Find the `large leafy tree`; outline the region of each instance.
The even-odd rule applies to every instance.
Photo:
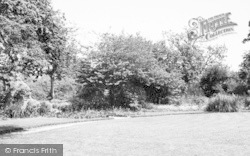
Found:
[[[159,97],[165,97],[169,95],[169,91],[173,93],[179,89],[182,81],[179,76],[174,73],[165,71],[154,56],[153,49],[153,45],[151,41],[149,41],[138,35],[137,36],[127,35],[118,35],[106,34],[103,35],[97,51],[92,53],[90,57],[92,62],[87,64],[82,68],[78,78],[78,81],[86,85],[90,85],[97,88],[110,91],[109,92],[110,105],[114,105],[115,98],[115,94],[124,91],[124,88],[129,88],[128,86],[139,86],[144,89],[147,93],[148,97],[152,96],[153,92]],[[160,102],[157,100],[153,102]]]
[[[204,47],[197,43],[198,44],[192,44],[188,39],[187,35],[183,33],[180,34],[170,33],[168,34],[167,35],[167,42],[170,44],[167,46],[165,46],[165,58],[171,58],[169,57],[170,53],[172,58],[170,60],[175,61],[170,63],[172,64],[171,66],[169,63],[169,59],[165,61],[172,70],[173,66],[181,72],[183,76],[183,80],[189,85],[198,82],[200,79],[200,77],[205,70],[205,69],[215,65],[222,64],[222,62],[225,57],[225,53],[227,50],[225,46],[224,45],[212,46]]]
[[[2,61],[0,67],[0,78],[4,85],[4,89],[6,89],[11,79],[15,77],[16,73],[24,73],[28,75],[32,74],[37,76],[41,74],[42,70],[41,66],[44,62],[40,47],[37,41],[36,29],[42,24],[42,18],[43,16],[37,6],[40,6],[41,1],[35,0],[17,0],[13,1],[7,0],[0,0],[0,40],[1,50],[0,50]]]
[[[0,78],[3,82],[4,86],[8,86],[10,81],[19,73],[25,74],[27,76],[33,75],[37,77],[45,74],[49,75],[51,82],[50,98],[54,98],[54,81],[61,78],[61,77],[66,70],[64,70],[67,65],[65,62],[72,58],[71,55],[73,49],[67,42],[69,29],[66,28],[65,23],[65,18],[60,13],[53,10],[50,0],[17,0],[13,1],[7,0],[1,0],[0,3],[0,49],[2,61],[0,67]]]
[[[50,78],[50,92],[48,97],[51,99],[55,98],[54,97],[54,88],[55,80],[59,79],[59,80],[64,76],[66,72],[67,66],[71,62],[68,62],[76,56],[72,56],[74,48],[69,44],[68,39],[69,32],[70,30],[66,27],[65,23],[65,19],[63,15],[56,11],[54,11],[49,1],[45,1],[39,7],[39,8],[44,16],[42,20],[42,25],[37,30],[38,40],[44,53],[45,57],[45,59],[48,64],[46,67],[45,74],[47,74]]]

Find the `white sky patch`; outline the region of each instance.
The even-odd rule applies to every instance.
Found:
[[[124,32],[130,34],[134,34],[138,32],[143,36],[150,40],[157,41],[163,39],[162,32],[170,30],[174,32],[184,32],[184,28],[188,28],[188,22],[191,18],[202,17],[206,19],[224,13],[232,12],[231,21],[239,24],[235,28],[235,34],[230,34],[223,36],[219,36],[219,38],[213,41],[208,41],[208,44],[225,44],[229,50],[227,55],[226,64],[230,66],[233,71],[239,69],[239,65],[242,61],[242,56],[245,51],[250,50],[250,42],[243,45],[242,41],[247,35],[250,29],[248,26],[250,10],[249,8],[250,4],[249,0],[190,0],[191,1],[183,0],[175,0],[171,1],[161,0],[70,0],[52,0],[54,7],[62,12],[64,12],[67,19],[69,21],[79,29],[77,38],[81,41],[82,44],[93,44],[97,39],[98,34],[107,32],[114,33],[119,33]]]

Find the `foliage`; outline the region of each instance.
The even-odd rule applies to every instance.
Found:
[[[241,79],[247,88],[248,89],[249,89],[250,83],[250,51],[248,51],[248,52],[244,54],[243,58],[243,62],[241,64],[241,68],[239,74],[240,79]]]
[[[237,97],[236,96],[221,94],[219,94],[214,97],[210,98],[209,103],[208,101],[208,106],[206,107],[206,111],[211,112],[237,112],[239,109],[239,102]]]
[[[202,55],[201,49],[198,46],[194,45],[190,45],[192,44],[188,42],[187,37],[186,35],[182,34],[169,34],[167,39],[170,45],[169,46],[172,53],[175,53],[175,61],[178,66],[177,68],[178,68],[182,75],[182,79],[184,80],[186,84],[190,84],[196,81],[198,81],[199,77],[197,76],[200,75],[202,71],[202,62],[203,64]]]
[[[71,63],[74,56],[75,51],[70,51],[78,48],[74,48],[67,37],[69,30],[65,25],[65,18],[58,12],[54,11],[50,0],[18,0],[14,1],[4,0],[0,0],[0,8],[1,6],[0,16],[0,79],[3,83],[4,87],[4,91],[8,90],[11,81],[16,81],[12,79],[16,73],[21,73],[27,76],[34,76],[38,77],[47,74],[51,76],[51,89],[50,94],[52,94],[54,90],[53,84],[56,78],[60,78],[65,71],[64,68]]]
[[[210,97],[215,94],[221,92],[225,91],[224,83],[228,78],[228,73],[226,68],[217,65],[212,67],[211,67],[206,70],[206,71],[203,75],[200,82],[200,85],[204,93],[207,97]]]
[[[195,105],[201,107],[202,107],[207,104],[208,100],[208,98],[204,96],[192,96],[188,95],[190,96],[182,96],[180,97],[175,101],[170,104],[173,104],[178,106],[187,105]]]
[[[53,100],[49,102],[51,102],[52,109],[58,110],[62,112],[62,113],[67,112],[73,112],[79,110],[74,108],[72,103],[70,101],[66,100]]]
[[[4,105],[4,108],[10,105],[21,105],[23,104],[25,100],[30,98],[31,92],[30,88],[26,83],[21,80],[17,81],[15,81],[10,84],[10,89],[6,93],[3,98],[2,101]]]
[[[243,80],[240,79],[239,75],[240,74],[236,72],[232,72],[230,73],[229,74],[228,79],[226,81],[224,85],[225,89],[226,92],[230,94],[241,95],[241,96],[248,95],[248,88],[246,84],[245,84]]]
[[[245,39],[244,38],[243,43],[245,43],[249,41],[250,39],[250,32]],[[249,28],[250,26],[250,20],[249,22]]]
[[[225,52],[227,51],[226,47],[222,45],[214,46],[202,47],[201,45],[197,44],[193,44],[189,42],[188,37],[186,34],[182,33],[178,34],[170,33],[166,33],[167,39],[169,45],[167,46],[165,42],[161,43],[160,50],[158,53],[160,52],[160,59],[167,65],[167,69],[165,70],[173,70],[174,68],[174,71],[182,74],[182,78],[185,82],[187,84],[187,88],[191,88],[190,84],[191,85],[198,83],[202,74],[203,74],[204,70],[214,65],[216,65],[221,64],[221,63],[225,57]]]
[[[43,24],[42,27],[38,28],[37,31],[38,39],[41,44],[41,47],[45,55],[44,59],[48,62],[48,66],[46,68],[46,74],[50,76],[50,87],[49,98],[53,99],[54,97],[54,84],[56,79],[61,79],[65,70],[67,63],[69,63],[68,59],[70,59],[69,55],[72,54],[68,51],[66,51],[67,37],[69,30],[65,25],[65,18],[58,12],[54,11],[49,2],[42,11],[44,14]]]
[[[34,82],[34,78],[28,78],[28,79],[24,81],[30,86],[32,94],[32,98],[39,100],[46,100],[50,90],[49,91],[50,85],[49,80],[50,80],[48,76],[43,76],[35,80]],[[58,99],[69,99],[73,97],[76,93],[77,88],[77,84],[76,84],[74,79],[73,78],[65,77],[60,81],[56,81],[54,86],[55,88],[55,98]]]
[[[0,0],[0,81],[2,81],[0,92],[0,107],[5,108],[5,112],[11,117],[18,117],[47,114],[51,111],[48,103],[43,103],[31,102],[31,97],[40,100],[57,98],[60,99],[70,99],[71,105],[59,106],[55,107],[63,112],[78,111],[92,109],[104,109],[125,108],[137,110],[148,108],[152,108],[151,103],[160,104],[168,104],[172,99],[176,99],[181,94],[189,94],[196,95],[200,92],[198,84],[200,85],[206,96],[211,96],[215,93],[224,92],[242,94],[246,93],[250,82],[249,69],[249,54],[245,55],[240,76],[241,80],[235,77],[229,77],[226,70],[219,66],[225,55],[226,50],[225,46],[214,46],[204,47],[190,43],[186,34],[169,34],[167,40],[153,43],[139,35],[125,35],[103,34],[99,43],[90,52],[87,57],[79,61],[78,54],[82,54],[82,47],[76,42],[72,36],[72,29],[67,27],[65,17],[60,13],[54,10],[50,0]],[[190,101],[196,103],[196,101]]]
[[[51,110],[51,105],[47,104],[46,102],[42,102],[41,104],[40,102],[40,106],[39,104],[37,108],[36,107],[36,111],[39,115],[43,115],[42,116],[50,112]]]
[[[104,34],[100,43],[99,42],[98,50],[91,53],[89,57],[91,60],[86,60],[82,61],[77,81],[83,85],[83,90],[79,93],[87,93],[87,90],[95,90],[95,92],[91,91],[91,92],[96,94],[100,97],[104,97],[104,90],[108,91],[108,95],[107,97],[110,107],[129,107],[129,104],[134,101],[133,94],[141,94],[139,93],[133,93],[133,89],[129,91],[130,86],[143,88],[147,92],[157,90],[162,93],[157,96],[167,97],[171,93],[177,92],[180,90],[182,82],[180,75],[178,73],[168,72],[163,69],[152,52],[153,44],[140,36],[132,36],[120,35]],[[167,88],[165,92],[163,88]]]
[[[32,99],[28,99],[30,100],[25,100],[24,103],[14,104],[12,104],[6,107],[4,111],[5,115],[11,118],[18,118],[31,117],[47,115],[52,111],[52,107],[50,103],[46,102],[40,102],[36,100]]]
[[[43,66],[45,63],[43,60],[43,55],[37,39],[36,31],[38,26],[42,25],[42,21],[43,15],[40,11],[38,7],[41,3],[46,1],[21,0],[13,1],[5,0],[1,0],[0,3],[1,8],[0,15],[0,41],[2,49],[0,52],[1,57],[0,68],[0,78],[3,82],[4,86],[4,90],[7,90],[10,85],[11,80],[16,74],[21,72],[28,75],[32,74],[37,76],[41,74]]]

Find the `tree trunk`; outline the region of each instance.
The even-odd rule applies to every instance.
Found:
[[[49,100],[55,99],[54,98],[54,85],[55,79],[53,75],[50,75],[50,87]]]
[[[110,106],[113,107],[114,107],[115,103],[114,105],[115,102],[115,99],[113,87],[112,85],[109,90],[109,98]]]

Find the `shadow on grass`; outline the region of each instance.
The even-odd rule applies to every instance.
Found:
[[[14,132],[19,132],[24,131],[24,128],[16,126],[0,126],[0,135],[2,135]]]

